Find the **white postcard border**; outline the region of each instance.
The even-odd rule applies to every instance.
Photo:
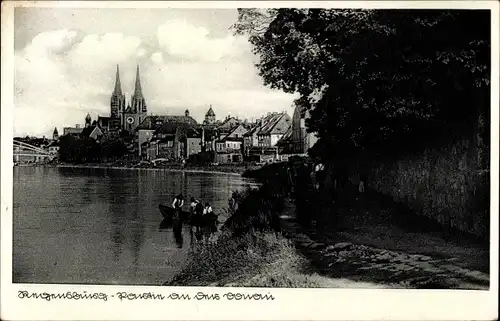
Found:
[[[364,320],[453,320],[464,319],[485,320],[497,318],[498,276],[498,212],[499,140],[498,122],[499,116],[499,51],[498,34],[499,26],[499,4],[494,1],[411,1],[359,2],[355,1],[341,2],[239,2],[208,1],[192,2],[93,2],[89,1],[75,2],[16,2],[2,2],[2,36],[1,57],[2,61],[1,76],[2,83],[1,100],[1,140],[2,144],[1,163],[1,318],[7,320],[37,320],[41,319],[60,320],[70,319],[127,320],[220,320],[224,319],[239,320],[343,320],[347,319]],[[491,287],[489,291],[437,290],[371,290],[349,289],[279,289],[158,287],[152,286],[103,286],[12,284],[12,153],[13,119],[12,110],[14,105],[13,6],[104,8],[146,8],[185,7],[208,8],[261,7],[329,7],[346,8],[487,8],[492,10],[492,71],[491,86],[492,90],[491,171]],[[102,292],[111,295],[125,291],[137,293],[150,292],[166,295],[173,293],[194,295],[199,292],[224,294],[230,292],[272,294],[275,300],[246,301],[224,300],[215,301],[149,300],[127,300],[111,299],[107,301],[85,300],[36,300],[20,299],[19,290],[58,293],[73,291]]]

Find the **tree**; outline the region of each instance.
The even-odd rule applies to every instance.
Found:
[[[100,148],[96,141],[90,138],[86,137],[83,138],[75,135],[65,135],[60,138],[59,159],[64,162],[82,163],[90,161],[100,161]]]
[[[109,138],[111,139],[106,139],[102,141],[101,146],[101,157],[108,159],[114,159],[119,158],[125,155],[128,151],[126,146],[122,139],[118,138]]]
[[[326,157],[333,148],[341,154],[352,155],[361,152],[385,151],[410,146],[419,147],[437,134],[457,129],[471,129],[477,118],[482,116],[489,125],[489,99],[484,99],[478,104],[478,97],[487,97],[489,92],[490,46],[490,11],[472,10],[378,10],[328,9],[239,9],[239,20],[234,26],[235,33],[247,35],[255,53],[260,57],[257,67],[265,85],[291,93],[298,93],[297,105],[312,112],[307,124],[310,131],[317,132],[320,139],[314,151]]]

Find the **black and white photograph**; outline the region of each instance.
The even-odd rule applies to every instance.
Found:
[[[498,24],[498,5],[477,7],[419,7],[361,6],[327,6],[328,2],[273,7],[273,3],[224,6],[220,5],[157,7],[130,2],[129,6],[13,5],[12,16],[11,88],[6,89],[2,72],[2,91],[13,93],[11,107],[2,101],[2,120],[7,113],[12,127],[2,132],[2,229],[11,231],[11,239],[2,238],[2,268],[10,271],[1,280],[15,286],[125,286],[174,291],[189,287],[217,289],[296,289],[419,290],[468,290],[481,295],[497,291],[498,256],[498,200],[498,158],[498,114],[498,60],[498,31],[492,28],[493,18]],[[17,292],[12,297],[38,297],[34,288]],[[11,260],[5,260],[4,248],[11,249]]]

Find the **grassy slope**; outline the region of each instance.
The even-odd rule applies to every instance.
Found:
[[[238,238],[234,238],[226,234],[221,236],[216,242],[201,245],[191,251],[188,263],[180,274],[173,281],[164,284],[171,286],[221,286],[244,287],[276,287],[299,288],[319,288],[323,287],[332,288],[356,287],[361,288],[381,288],[382,286],[368,283],[356,282],[345,279],[334,279],[314,274],[308,274],[303,271],[308,263],[306,259],[298,253],[292,244],[280,234],[268,232],[255,234],[255,237],[247,236]]]

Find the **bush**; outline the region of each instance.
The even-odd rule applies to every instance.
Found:
[[[277,188],[269,184],[265,184],[258,189],[247,189],[241,192],[233,192],[232,197],[229,201],[229,212],[230,216],[223,226],[223,230],[230,230],[235,236],[239,236],[256,231],[280,231],[279,214],[283,208],[284,200],[284,194]]]

